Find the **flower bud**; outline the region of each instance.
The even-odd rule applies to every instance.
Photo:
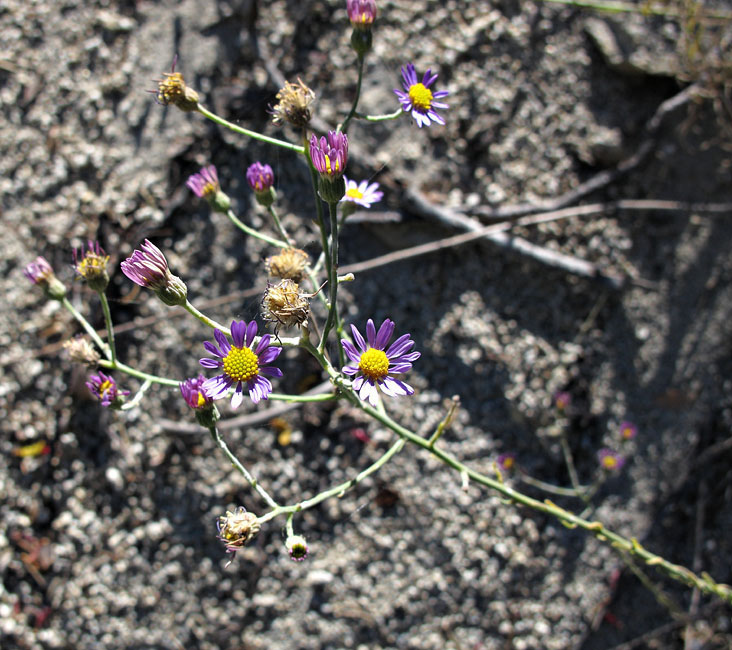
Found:
[[[66,288],[56,277],[51,266],[44,257],[38,256],[35,261],[25,266],[24,273],[29,280],[34,284],[41,286],[48,297],[59,301],[63,300],[66,294]]]
[[[295,561],[301,561],[305,560],[309,553],[309,549],[305,538],[300,535],[291,535],[285,540],[285,545],[292,560]]]

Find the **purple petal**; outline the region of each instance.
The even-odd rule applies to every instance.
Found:
[[[411,335],[408,333],[397,338],[394,342],[386,351],[386,356],[390,359],[408,351],[414,344],[414,341],[410,340]]]
[[[357,378],[353,380],[353,389],[358,392],[361,388],[366,379],[362,374],[361,376],[355,377]]]
[[[382,323],[376,336],[376,342],[374,347],[380,350],[384,350],[394,331],[395,326],[394,322],[387,318]]]
[[[378,403],[378,392],[375,385],[368,381],[365,381],[359,392],[359,396],[362,400],[367,401],[374,407],[377,407]]]
[[[264,334],[261,338],[255,350],[255,354],[259,355],[264,349],[268,346],[271,339],[271,334]]]
[[[278,358],[283,349],[281,348],[273,346],[266,349],[259,357],[259,364],[266,364],[271,362]]]
[[[222,355],[220,356],[225,357],[231,350],[231,346],[228,340],[224,334],[220,330],[216,329],[214,331],[214,337],[219,345]]]
[[[366,328],[367,339],[370,347],[375,347],[375,339],[376,331],[374,323],[372,319],[368,319],[367,323]]]
[[[354,339],[361,350],[364,352],[368,349],[365,341],[359,331],[355,325],[351,325],[352,332]]]
[[[249,393],[253,403],[257,403],[262,399],[267,399],[272,390],[272,385],[270,381],[264,377],[259,376],[249,383]]]
[[[237,348],[243,348],[246,330],[246,321],[232,321],[231,326],[231,333],[234,344]]]
[[[350,360],[359,363],[360,361],[360,355],[353,344],[349,341],[344,339],[340,342]]]
[[[260,367],[259,371],[261,375],[265,375],[271,377],[282,377],[283,373],[281,369],[273,366],[263,366],[265,367]]]
[[[398,363],[389,363],[389,373],[404,373],[410,371],[412,368],[412,363],[406,362],[402,362]]]
[[[256,335],[258,328],[256,321],[252,320],[249,324],[246,331],[246,343],[247,347],[251,347],[251,345]]]
[[[359,370],[357,366],[353,366],[347,365],[342,368],[342,372],[347,375],[351,376],[356,374],[360,371]]]
[[[200,365],[206,368],[211,369],[217,369],[221,367],[222,363],[213,359],[207,358],[203,358],[199,360]]]
[[[220,375],[216,377],[208,379],[203,383],[202,387],[207,394],[214,400],[223,397],[229,389],[232,383],[230,379],[224,375]]]
[[[208,341],[204,341],[203,345],[206,351],[215,356],[223,358],[226,355],[221,352],[219,348],[212,343]]]

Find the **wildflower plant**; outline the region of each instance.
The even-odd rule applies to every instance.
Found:
[[[360,280],[352,274],[339,275],[339,236],[346,217],[355,204],[368,208],[384,196],[377,183],[347,179],[350,122],[360,119],[364,124],[399,119],[405,112],[421,127],[437,127],[445,123],[448,91],[434,89],[438,75],[431,67],[420,78],[413,63],[405,62],[401,69],[402,89],[396,89],[395,112],[371,116],[358,111],[364,62],[376,27],[377,8],[374,0],[348,0],[345,9],[353,30],[351,44],[356,54],[357,83],[351,108],[337,128],[317,133],[311,130],[315,93],[300,80],[284,84],[271,111],[273,122],[299,135],[295,142],[258,133],[209,111],[174,66],[164,75],[153,92],[158,103],[209,119],[223,128],[299,157],[312,182],[313,196],[308,208],[318,230],[320,249],[313,262],[286,230],[277,210],[273,171],[269,164],[257,161],[246,170],[246,181],[269,218],[260,230],[241,221],[220,183],[218,170],[210,163],[189,177],[186,184],[194,196],[206,200],[215,212],[230,220],[245,236],[257,238],[272,249],[263,268],[272,280],[263,290],[262,319],[274,333],[261,329],[256,319],[232,320],[228,329],[191,305],[185,282],[171,272],[164,251],[148,239],[119,264],[122,274],[135,284],[153,291],[166,306],[187,312],[212,331],[213,340],[202,343],[208,355],[198,361],[205,372],[188,378],[158,376],[122,363],[117,354],[111,313],[105,295],[109,273],[108,258],[96,241],[74,254],[74,269],[99,296],[108,334],[105,341],[66,298],[65,289],[46,260],[40,256],[24,270],[29,281],[44,288],[49,297],[60,302],[79,322],[98,351],[92,355],[84,343],[69,344],[69,353],[75,360],[98,367],[86,385],[102,406],[117,409],[137,408],[153,383],[177,393],[235,470],[243,476],[262,505],[257,514],[239,505],[217,519],[218,538],[231,556],[250,542],[270,521],[285,517],[285,550],[293,560],[303,561],[311,551],[303,535],[295,531],[295,517],[325,500],[341,496],[389,462],[409,442],[458,472],[464,485],[469,481],[493,490],[511,502],[553,517],[570,527],[580,528],[626,553],[664,570],[670,577],[732,602],[732,589],[668,561],[587,516],[591,499],[608,473],[622,468],[622,457],[605,449],[598,454],[601,470],[591,485],[582,484],[574,466],[566,430],[559,438],[573,486],[555,486],[526,476],[512,453],[503,454],[485,474],[461,461],[438,444],[459,411],[459,397],[454,397],[444,417],[427,436],[419,434],[396,422],[388,413],[391,398],[408,399],[417,392],[409,376],[420,358],[419,345],[408,332],[397,335],[394,320],[387,318],[377,327],[372,317],[366,320],[365,337],[354,323],[347,323],[339,306],[338,287],[343,282]],[[376,461],[346,481],[291,504],[280,504],[229,448],[219,431],[216,402],[229,397],[232,409],[241,407],[247,396],[253,407],[262,408],[271,400],[304,403],[343,400],[395,434],[393,444]],[[277,362],[284,348],[291,348],[293,363],[308,356],[318,364],[329,389],[313,394],[288,394],[274,391],[283,373]],[[510,481],[526,482],[533,488],[580,499],[584,510],[578,513],[518,490],[503,479],[511,471]],[[134,396],[118,387],[110,372],[143,382]],[[566,414],[570,395],[560,393],[555,397],[555,413]],[[631,437],[624,428],[622,438]]]

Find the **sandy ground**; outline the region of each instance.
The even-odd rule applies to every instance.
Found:
[[[295,525],[312,546],[308,561],[294,564],[283,551],[282,520],[269,524],[229,568],[213,522],[237,504],[260,513],[264,506],[204,434],[186,430],[193,419],[175,390],[151,389],[139,409],[121,414],[101,409],[84,388],[85,373],[61,354],[61,343],[80,331],[70,316],[30,287],[21,271],[37,254],[45,255],[68,286],[73,303],[101,328],[101,311],[87,289],[72,279],[70,250],[97,238],[112,258],[111,300],[120,356],[132,366],[180,379],[196,373],[210,330],[134,289],[117,266],[147,236],[163,249],[198,307],[221,321],[257,317],[270,247],[246,238],[184,188],[187,176],[212,161],[244,222],[272,232],[244,181],[244,169],[257,158],[273,165],[283,221],[309,253],[318,251],[307,172],[294,155],[243,139],[192,115],[158,106],[146,92],[179,54],[178,68],[210,109],[246,127],[294,140],[296,133],[267,124],[278,72],[293,80],[299,76],[318,93],[317,118],[331,127],[348,111],[356,79],[343,1],[26,2],[7,0],[0,10],[0,194],[2,198],[2,294],[10,308],[0,313],[0,514],[0,645],[4,648],[307,649],[372,648],[482,650],[652,648],[731,648],[730,608],[648,572],[680,609],[674,614],[656,600],[611,549],[546,517],[506,504],[410,446],[351,493],[301,515]],[[500,452],[512,451],[532,477],[563,486],[569,481],[555,431],[564,425],[582,482],[596,475],[598,448],[617,445],[618,425],[627,418],[639,426],[626,466],[596,494],[594,517],[672,560],[732,583],[731,361],[730,210],[653,210],[615,204],[593,214],[513,229],[513,241],[530,242],[534,258],[499,241],[481,241],[359,273],[342,294],[348,322],[394,318],[399,332],[410,331],[423,355],[408,378],[417,390],[413,398],[385,402],[393,417],[422,434],[432,431],[454,393],[462,398],[457,420],[442,441],[445,449],[487,473]],[[687,62],[681,28],[671,19],[605,15],[542,2],[379,2],[380,14],[364,80],[361,109],[376,114],[396,110],[400,66],[410,61],[439,73],[438,87],[450,90],[445,126],[418,130],[411,119],[352,127],[350,176],[380,181],[386,197],[374,216],[345,227],[341,252],[343,265],[454,234],[517,206],[532,204],[531,212],[607,172],[612,178],[567,205],[634,200],[718,203],[730,200],[730,139],[713,68],[714,54]],[[342,404],[304,408],[284,416],[292,439],[281,445],[281,423],[227,427],[224,434],[232,449],[281,502],[293,503],[352,476],[388,449],[394,435]],[[314,365],[292,349],[283,355],[281,391],[295,392],[322,380]],[[595,278],[535,259],[538,250],[555,262],[560,253],[590,265]],[[551,397],[560,389],[573,397],[565,418],[558,421]],[[37,440],[48,443],[49,453],[21,459],[16,451]],[[671,100],[699,79],[707,99]],[[643,147],[645,155],[625,176],[614,172]],[[255,409],[222,407],[224,420]],[[565,507],[579,510],[576,500],[556,498]],[[510,478],[534,496],[547,496]]]

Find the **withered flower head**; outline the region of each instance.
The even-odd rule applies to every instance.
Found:
[[[297,127],[303,127],[308,124],[312,116],[310,106],[315,99],[315,93],[298,78],[298,84],[285,81],[285,86],[277,93],[276,98],[278,102],[270,111],[273,116],[273,123],[278,126],[288,122]]]
[[[278,254],[267,258],[265,264],[269,275],[277,278],[294,280],[294,282],[299,283],[303,277],[307,265],[309,260],[307,253],[301,249],[287,248]]]
[[[170,72],[163,73],[165,79],[154,80],[158,85],[157,90],[151,90],[150,92],[156,95],[156,102],[162,105],[174,105],[184,112],[189,112],[197,110],[199,100],[199,96],[197,92],[187,86],[181,73],[175,71],[175,67],[177,60],[177,55],[173,62]]]
[[[72,361],[84,364],[90,367],[96,367],[100,359],[100,355],[87,339],[80,337],[76,337],[65,342],[63,346]]]
[[[225,544],[227,552],[232,554],[232,558],[227,565],[231,563],[237,550],[242,548],[256,536],[262,526],[254,513],[248,512],[244,507],[240,506],[233,512],[227,511],[225,516],[220,516],[217,521],[217,526],[219,534],[217,538]]]
[[[262,303],[264,320],[275,324],[274,329],[276,336],[282,326],[286,329],[300,325],[307,320],[309,309],[308,294],[300,294],[298,284],[289,279],[284,279],[275,285],[269,284],[264,294]]]

